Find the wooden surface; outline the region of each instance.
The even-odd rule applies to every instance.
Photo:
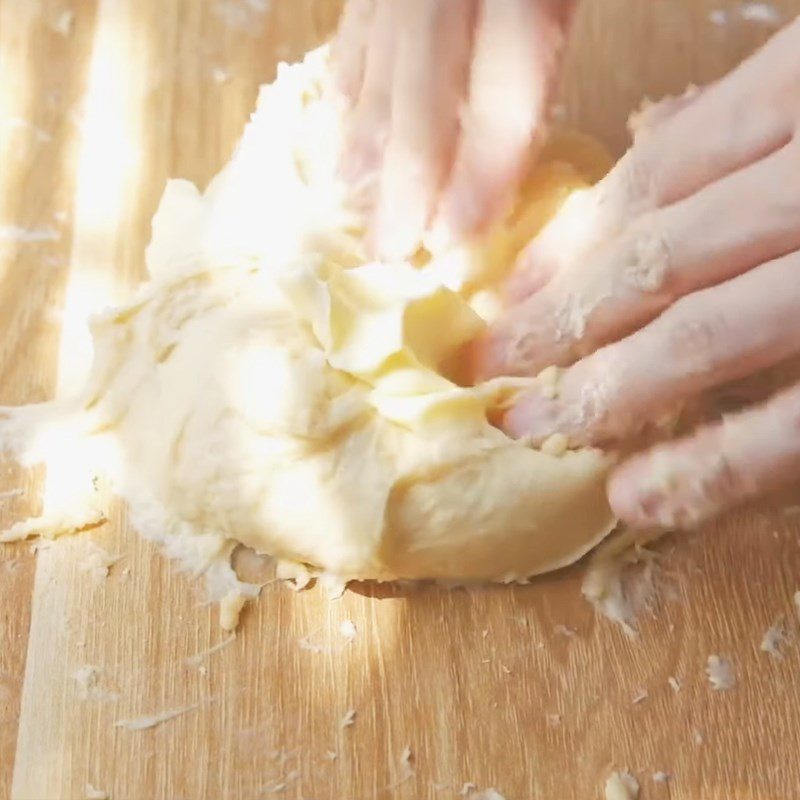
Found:
[[[111,525],[33,553],[27,544],[0,550],[0,798],[83,798],[89,784],[117,800],[278,797],[333,800],[456,798],[465,783],[495,788],[509,800],[598,798],[610,769],[627,767],[641,779],[644,800],[790,800],[800,797],[800,638],[791,598],[800,585],[800,518],[764,508],[744,513],[691,539],[674,539],[661,547],[665,590],[634,641],[594,614],[580,596],[581,565],[523,587],[462,591],[361,587],[330,603],[317,589],[298,594],[271,585],[247,612],[237,638],[198,662],[186,659],[225,640],[192,579],[179,574],[126,527],[124,508],[113,506]],[[323,38],[335,22],[337,2],[294,0],[0,0],[0,232],[0,403],[44,400],[69,381],[69,361],[82,347],[75,325],[92,301],[113,298],[140,278],[150,219],[168,175],[204,183],[225,163],[253,104],[258,84],[273,77],[276,60],[294,57]],[[657,95],[720,75],[767,36],[770,27],[737,18],[725,28],[709,23],[709,11],[740,7],[724,0],[585,0],[566,82],[567,116],[621,150],[626,116],[644,94]],[[0,472],[0,492],[23,486],[29,494],[0,500],[0,525],[36,508],[44,476],[5,465]],[[738,678],[734,690],[713,693],[703,671],[711,652],[731,658]],[[795,639],[781,661],[758,650],[764,631],[783,615]],[[92,541],[123,557],[104,581],[81,570]],[[185,712],[149,730],[115,728],[116,721],[173,711]],[[39,229],[52,240],[22,243],[9,237],[9,226]],[[88,664],[101,670],[88,698],[73,674]],[[349,644],[338,629],[348,618],[358,633]],[[409,746],[415,774],[407,777],[400,757]],[[787,15],[800,10],[797,0],[774,4]],[[671,774],[666,785],[651,781],[656,770]],[[352,708],[354,723],[342,729],[339,721]],[[676,694],[666,682],[671,675],[682,683]]]

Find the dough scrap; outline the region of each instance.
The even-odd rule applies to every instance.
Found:
[[[638,782],[632,774],[626,771],[621,772],[614,772],[610,775],[605,784],[605,796],[606,800],[635,800],[639,797],[640,787]]]
[[[95,466],[130,504],[134,526],[191,569],[209,576],[215,595],[237,605],[258,588],[235,580],[228,565],[237,542],[288,563],[341,579],[401,579],[516,580],[570,564],[596,545],[616,525],[603,488],[609,460],[595,449],[543,452],[507,437],[489,421],[517,392],[536,385],[536,379],[500,379],[474,386],[460,386],[447,371],[461,347],[485,327],[479,310],[498,306],[498,288],[523,244],[548,220],[563,201],[600,172],[593,147],[577,139],[551,145],[533,171],[509,217],[481,242],[446,251],[421,250],[413,263],[370,263],[363,248],[363,216],[350,204],[336,174],[340,114],[327,89],[327,52],[320,48],[298,65],[281,65],[276,82],[262,89],[258,107],[230,163],[202,193],[186,180],[169,181],[155,219],[146,258],[150,278],[126,305],[101,312],[92,323],[96,359],[80,399],[4,412],[0,437],[28,462],[46,457],[46,435],[25,435],[45,420],[66,419],[88,439],[101,443]]]
[[[708,655],[706,670],[707,676],[712,689],[716,691],[723,691],[732,689],[736,683],[736,676],[732,665],[730,661],[716,654]]]

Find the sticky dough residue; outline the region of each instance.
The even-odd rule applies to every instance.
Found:
[[[490,424],[491,415],[534,379],[502,379],[472,387],[457,385],[442,369],[486,323],[479,314],[500,305],[496,289],[520,248],[552,215],[565,198],[603,168],[592,146],[575,138],[550,146],[505,223],[474,247],[437,252],[420,251],[413,263],[369,263],[362,246],[362,218],[349,207],[335,171],[340,114],[326,92],[326,51],[311,52],[303,64],[280,68],[278,81],[262,90],[258,107],[230,163],[202,194],[186,180],[170,181],[155,218],[146,260],[151,278],[124,306],[101,312],[92,323],[96,361],[80,398],[31,408],[6,409],[0,430],[5,445],[25,461],[46,460],[52,447],[73,447],[84,455],[87,476],[104,473],[131,507],[133,524],[189,569],[207,574],[213,597],[225,600],[225,627],[235,627],[240,595],[253,595],[259,588],[239,581],[228,564],[238,542],[290,564],[288,572],[335,575],[335,580],[441,577],[463,580],[514,580],[570,563],[595,545],[615,524],[604,493],[605,457],[595,451],[536,450],[510,439]],[[74,531],[103,516],[88,500],[78,509],[60,509],[14,530],[19,535],[61,533],[60,518]]]

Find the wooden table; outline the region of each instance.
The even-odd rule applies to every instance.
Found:
[[[767,508],[747,511],[692,538],[674,539],[661,548],[667,587],[634,641],[594,613],[580,596],[581,565],[523,587],[462,591],[362,587],[331,603],[317,590],[296,594],[274,585],[245,614],[238,636],[215,652],[190,658],[226,641],[192,579],[179,574],[128,529],[124,508],[112,506],[111,523],[91,535],[64,539],[34,555],[27,544],[0,551],[0,797],[82,799],[89,785],[115,798],[297,798],[335,800],[456,798],[465,783],[495,788],[510,800],[596,798],[610,770],[627,767],[639,777],[645,800],[787,800],[800,797],[800,647],[790,644],[781,660],[758,650],[764,631],[782,615],[798,639],[791,597],[800,586],[800,519]],[[338,3],[294,0],[0,0],[0,401],[13,404],[47,399],[57,389],[60,328],[94,296],[112,298],[140,279],[150,219],[168,176],[183,176],[203,184],[224,164],[253,105],[258,84],[272,78],[277,60],[294,58],[325,37],[335,23]],[[644,94],[657,95],[718,76],[767,37],[771,26],[742,20],[726,0],[584,0],[565,90],[569,116],[619,150],[625,146],[624,119]],[[35,510],[44,475],[7,466],[0,473],[0,492],[22,486],[30,493],[0,501],[0,524]],[[703,670],[711,652],[730,658],[738,682],[730,692],[712,692]],[[99,582],[80,568],[93,541],[124,558]],[[158,726],[138,731],[113,726],[115,721],[181,711]],[[37,241],[15,242],[7,225],[34,229]],[[721,27],[708,20],[712,9],[731,10],[733,23]],[[787,0],[774,6],[787,16],[800,9],[800,2]],[[350,643],[339,631],[348,618],[358,632]],[[414,774],[407,777],[401,754],[410,747]],[[656,770],[672,776],[666,784],[651,781]],[[340,725],[352,708],[353,725]]]

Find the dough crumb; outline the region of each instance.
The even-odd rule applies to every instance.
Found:
[[[660,532],[644,533],[624,530],[602,544],[596,549],[590,561],[582,586],[582,594],[594,607],[596,611],[621,627],[630,638],[635,638],[639,635],[632,624],[639,611],[652,606],[656,590],[656,572],[655,555],[644,547],[664,534]]]
[[[557,727],[561,724],[562,720],[562,715],[553,713],[547,715],[547,723],[549,727]]]
[[[24,228],[17,226],[0,226],[0,241],[9,241],[20,244],[47,242],[57,241],[61,238],[61,234],[56,230],[49,226],[44,226],[40,228]]]
[[[120,561],[124,556],[120,554],[112,554],[93,542],[89,542],[90,553],[87,556],[79,565],[80,570],[89,574],[95,583],[101,583],[108,577],[110,569],[113,565]]]
[[[700,745],[704,744],[704,736],[700,730],[695,729],[692,736],[693,742],[696,746],[700,746]]]
[[[786,626],[785,618],[781,617],[765,632],[760,645],[760,650],[768,654],[773,658],[778,659],[784,659],[784,654],[782,648],[790,641],[788,632]]]
[[[715,691],[728,690],[734,687],[736,681],[734,672],[731,662],[717,655],[713,654],[708,657],[706,671],[711,686]]]
[[[86,509],[76,510],[56,511],[19,521],[13,524],[8,528],[0,532],[0,543],[17,542],[33,537],[39,537],[45,539],[54,539],[62,536],[80,532],[97,526],[106,521],[105,515],[97,509]]]
[[[190,712],[200,708],[200,704],[194,704],[183,708],[170,710],[154,715],[139,717],[140,718],[118,720],[114,723],[114,727],[118,728],[122,728],[129,731],[140,731],[152,728]]]
[[[336,761],[338,758],[338,753],[335,751],[328,750],[324,755],[325,760],[332,762]]]
[[[568,438],[562,433],[554,433],[543,442],[540,448],[541,452],[547,455],[558,457],[563,456],[568,450]]]
[[[406,746],[400,757],[401,779],[405,780],[415,775],[414,758],[413,752],[410,746]]]
[[[771,26],[777,26],[783,23],[783,15],[772,4],[764,2],[744,2],[741,7],[739,12],[742,19],[746,21]]]
[[[488,788],[488,789],[468,795],[468,800],[506,800],[505,796],[493,788]]]
[[[66,37],[70,36],[73,30],[75,17],[75,11],[67,9],[61,12],[53,22],[51,27],[54,31],[62,36]]]
[[[5,571],[9,573],[13,573],[20,567],[21,561],[18,557],[13,559],[2,561],[2,566]]]
[[[644,292],[654,293],[660,289],[663,283],[669,267],[669,249],[663,235],[658,229],[642,231],[636,242],[635,253],[631,263],[625,268],[624,279],[627,284]]]
[[[266,785],[267,786],[261,788],[261,793],[281,794],[293,783],[299,780],[300,776],[301,776],[300,771],[295,769],[290,772],[283,778]]]
[[[235,631],[239,624],[241,613],[246,603],[247,599],[238,589],[234,588],[229,591],[222,599],[219,606],[219,619],[221,628],[226,631]]]
[[[300,591],[306,588],[315,576],[303,565],[294,562],[283,560],[279,560],[276,566],[276,578],[281,581],[285,581],[293,590]]]
[[[344,715],[340,721],[339,725],[340,729],[344,729],[353,725],[356,717],[356,711],[353,709],[349,709]]]
[[[85,787],[84,794],[85,800],[109,800],[109,795],[106,791],[96,788],[88,782]]]
[[[476,784],[469,782],[464,782],[459,792],[459,796],[466,797],[473,793],[477,790]]]
[[[670,676],[667,680],[667,682],[671,689],[676,693],[680,691],[682,687],[680,680],[674,676]]]
[[[728,25],[730,21],[730,15],[728,11],[724,9],[713,9],[708,13],[708,18],[711,23],[720,27]]]
[[[340,626],[340,632],[343,637],[348,640],[351,641],[355,639],[357,635],[357,630],[353,622],[349,619],[343,621]]]
[[[738,18],[742,21],[772,27],[776,27],[782,24],[783,16],[779,10],[769,3],[761,2],[743,2],[738,9]],[[711,10],[708,15],[709,22],[720,27],[726,27],[737,21],[734,17],[735,11],[720,8]]]
[[[558,397],[559,382],[562,374],[562,370],[555,366],[550,366],[541,371],[536,377],[537,382],[540,394],[547,399],[554,399]]]
[[[212,80],[218,85],[223,85],[231,81],[232,77],[231,73],[227,68],[216,65],[211,68]]]
[[[672,776],[668,773],[662,771],[658,771],[653,773],[652,778],[653,782],[661,784],[667,783],[671,780]]]
[[[588,318],[598,303],[594,298],[586,299],[575,293],[567,293],[554,314],[556,326],[556,342],[570,342],[581,339],[585,335]]]
[[[92,665],[84,665],[73,672],[71,677],[77,683],[79,696],[80,700],[116,701],[120,697],[117,693],[104,690],[98,686],[100,676],[102,673],[102,669]]]
[[[557,635],[562,636],[569,639],[575,638],[577,634],[575,630],[563,624],[559,623],[554,626],[554,633]]]
[[[795,592],[793,599],[795,607],[798,617],[800,617],[800,590]]]
[[[318,577],[318,582],[326,597],[330,600],[335,600],[341,598],[346,588],[348,581],[338,576],[327,573],[324,573]]]
[[[641,703],[649,697],[649,691],[641,687],[632,699],[632,704],[636,705]]]
[[[298,638],[298,646],[303,650],[310,651],[308,652],[322,653],[326,651],[323,645],[313,642],[310,637],[315,634],[309,634]]]
[[[87,699],[91,690],[96,686],[100,672],[99,668],[90,665],[86,665],[79,668],[73,673],[72,678],[78,683],[81,699]]]
[[[640,787],[635,777],[627,771],[621,772],[613,772],[606,781],[605,788],[605,800],[638,800]]]
[[[253,36],[257,35],[261,25],[263,16],[269,12],[271,5],[270,0],[245,0],[241,2],[237,0],[216,0],[211,9],[213,14],[218,17],[225,26],[232,30],[239,30]]]
[[[414,757],[413,752],[410,746],[406,746],[400,756],[399,763],[399,777],[392,783],[384,788],[391,790],[395,789],[415,776],[416,772],[414,765]]]

